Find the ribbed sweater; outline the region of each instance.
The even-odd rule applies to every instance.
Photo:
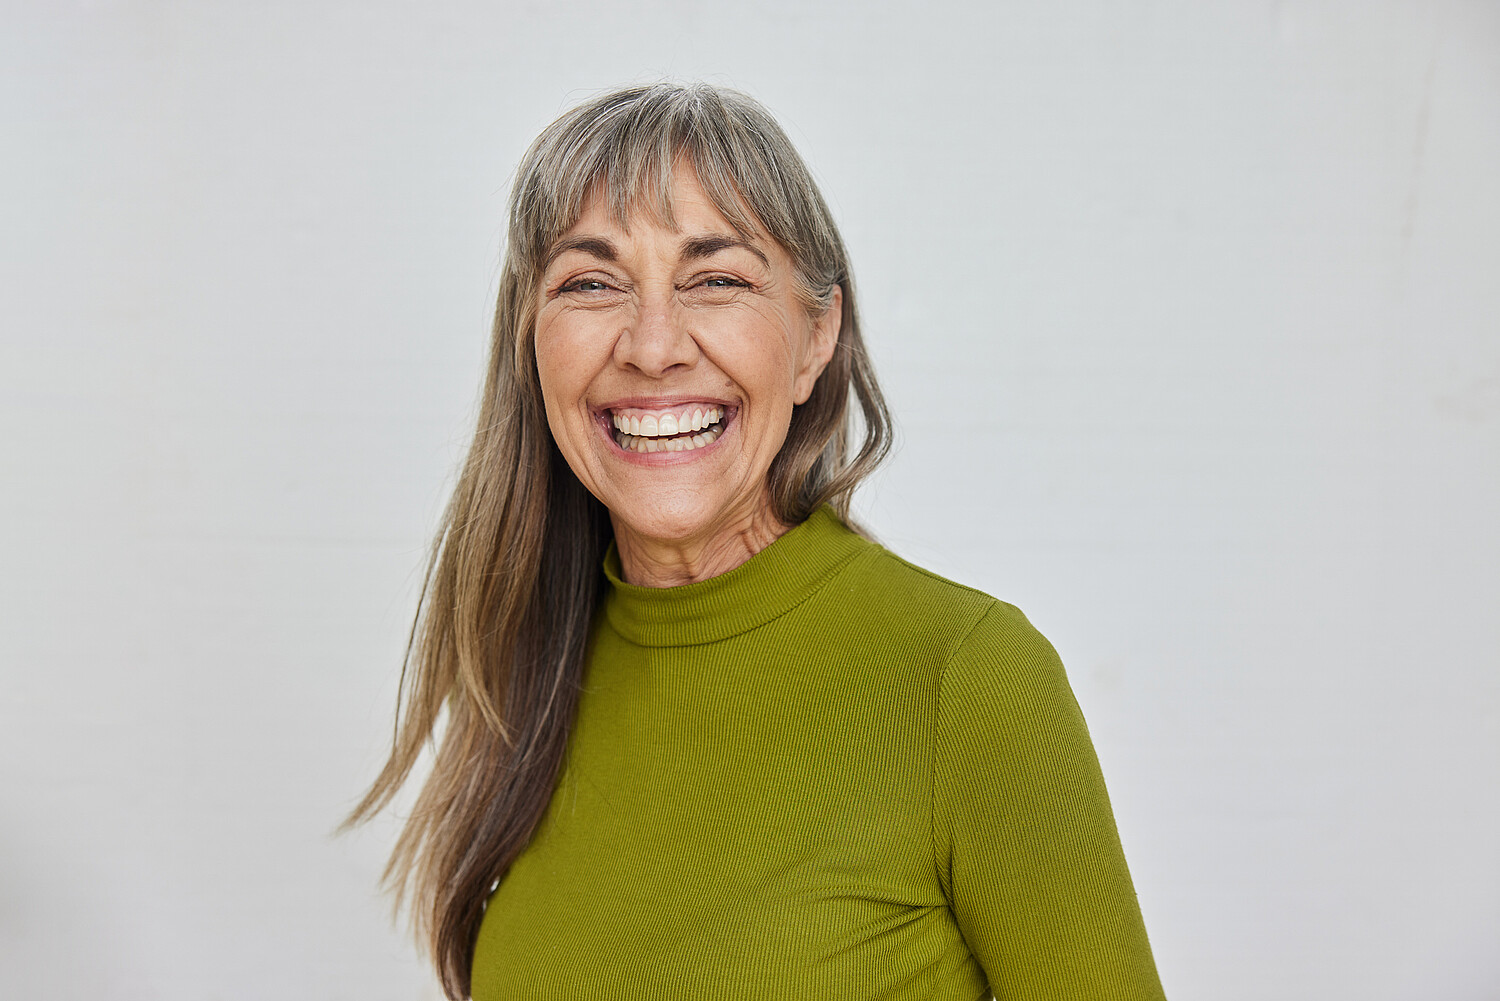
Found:
[[[658,590],[625,584],[614,549],[604,560],[608,587],[595,622],[578,713],[561,776],[543,822],[488,901],[472,971],[474,1001],[612,999],[860,999],[1096,1001],[1163,997],[1094,750],[1054,648],[1012,606],[914,567],[855,534],[824,508],[738,568],[703,582]]]

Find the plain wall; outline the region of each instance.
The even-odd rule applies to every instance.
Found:
[[[427,544],[474,416],[509,183],[519,153],[545,122],[601,88],[665,75],[745,88],[779,115],[819,177],[852,249],[868,338],[901,426],[901,449],[860,501],[866,520],[899,554],[1019,605],[1061,650],[1098,747],[1164,983],[1173,999],[1494,1001],[1500,991],[1500,111],[1500,4],[1425,0],[1168,2],[629,4],[9,1],[0,40],[1,453],[0,996],[31,999],[415,999],[432,996],[431,979],[375,889],[393,822],[336,840],[330,832],[377,769],[389,737],[397,673]]]

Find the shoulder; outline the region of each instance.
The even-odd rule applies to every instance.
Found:
[[[878,544],[869,541],[832,584],[839,598],[869,627],[881,632],[906,634],[940,657],[947,673],[967,674],[990,665],[997,670],[1060,669],[1056,651],[1017,607],[977,589],[953,581],[907,561]]]
[[[938,707],[938,741],[966,756],[977,753],[981,747],[1013,759],[1056,753],[1066,746],[1092,754],[1086,724],[1060,659],[1052,644],[1012,605],[996,601],[950,657],[939,680]]]
[[[984,740],[1002,730],[1017,738],[1063,729],[1087,733],[1058,651],[1017,606],[914,565],[877,544],[871,542],[850,567],[843,585],[859,593],[859,614],[873,631],[882,631],[900,646],[926,650],[935,674],[939,729],[953,736],[965,731]]]
[[[1101,787],[1087,725],[1056,649],[1017,606],[954,583],[898,560],[907,579],[963,609],[963,628],[953,633],[935,680],[934,750],[938,796],[960,815],[971,809],[988,810],[994,800],[973,797],[975,789],[1006,789],[1004,800],[1022,803],[1030,792],[1088,787],[1092,797]]]
[[[1051,644],[1016,606],[907,561],[880,544],[857,535],[829,512],[814,526],[824,544],[842,557],[838,569],[821,587],[816,609],[806,617],[837,636],[837,647],[862,663],[885,665],[893,682],[900,677],[916,697],[932,700],[934,707],[955,707],[962,713],[964,703],[990,703],[986,714],[992,716],[1007,704],[1027,703],[1042,695],[1052,701],[1072,702],[1059,658]]]

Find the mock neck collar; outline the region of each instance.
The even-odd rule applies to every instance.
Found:
[[[687,646],[717,641],[742,633],[779,617],[809,598],[860,550],[871,545],[847,528],[830,507],[824,506],[741,565],[725,573],[700,582],[661,589],[625,583],[616,545],[611,541],[602,564],[610,587],[604,597],[604,611],[609,625],[625,639],[642,646]]]

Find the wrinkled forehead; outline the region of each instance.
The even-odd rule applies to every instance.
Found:
[[[608,164],[591,175],[576,176],[556,200],[558,210],[543,238],[541,261],[548,258],[559,241],[573,229],[584,215],[602,208],[621,229],[629,234],[634,224],[645,223],[676,231],[679,227],[676,200],[679,180],[692,179],[741,239],[771,236],[748,204],[731,174],[711,164],[698,164],[690,152],[684,151],[670,157],[653,157],[643,161]]]

